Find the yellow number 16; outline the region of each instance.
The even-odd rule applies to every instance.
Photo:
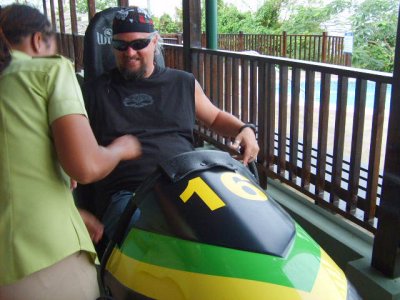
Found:
[[[247,200],[262,201],[266,201],[268,196],[253,184],[245,177],[239,174],[230,172],[226,172],[221,174],[221,180],[224,185],[229,191],[238,196],[242,198]],[[201,177],[197,177],[190,180],[186,188],[182,193],[180,197],[185,204],[188,201],[195,192],[201,199],[212,211],[225,206],[225,204],[223,201],[211,188]]]
[[[267,200],[267,195],[263,192],[253,184],[245,177],[239,174],[230,172],[226,172],[221,175],[221,180],[227,189],[236,195],[240,197],[248,200],[263,201]]]

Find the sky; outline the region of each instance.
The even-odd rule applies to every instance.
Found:
[[[182,4],[182,0],[129,0],[129,5],[133,5],[145,8],[148,8],[148,4],[150,7],[149,11],[150,11],[152,15],[159,17],[163,14],[166,13],[174,17],[176,7],[181,8]],[[239,10],[244,11],[257,11],[266,0],[223,0],[226,4],[230,3],[236,6]],[[31,3],[38,7],[42,7],[42,0],[27,0]],[[10,4],[16,2],[16,0],[0,0],[0,5],[5,5]],[[63,0],[64,3],[69,0]],[[325,1],[330,1],[328,0],[322,0]]]
[[[130,5],[135,5],[141,7],[147,8],[149,2],[151,14],[158,17],[165,13],[173,16],[175,12],[175,7],[181,8],[182,4],[182,0],[130,0]],[[230,3],[235,5],[238,9],[243,11],[250,10],[254,9],[255,11],[265,0],[224,0],[225,3]]]
[[[175,7],[181,8],[182,4],[182,0],[130,0],[128,4],[146,8],[150,4],[150,10],[152,14],[158,17],[165,13],[166,13],[172,16],[175,14]],[[239,9],[243,11],[250,10],[255,10],[266,0],[224,0],[225,3],[231,3],[235,5]],[[15,0],[0,0],[0,5],[5,5],[10,4],[16,2]],[[30,0],[32,3],[41,5],[42,0]]]
[[[129,5],[135,5],[140,7],[147,8],[148,3],[150,6],[150,11],[152,15],[159,17],[163,14],[166,13],[174,17],[175,9],[177,7],[181,8],[182,4],[182,0],[129,0]],[[228,4],[232,4],[236,6],[240,11],[252,11],[254,12],[258,10],[266,0],[224,0],[224,3]],[[326,3],[330,2],[330,0],[320,0],[321,3]],[[355,1],[361,1],[359,0],[352,0]]]

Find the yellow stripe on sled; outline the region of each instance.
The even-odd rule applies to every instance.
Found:
[[[154,299],[165,299],[178,300],[182,299],[201,300],[215,300],[266,299],[286,300],[307,299],[320,299],[333,300],[346,299],[346,292],[347,284],[344,275],[339,278],[332,278],[330,270],[337,269],[337,267],[323,250],[321,258],[322,262],[315,284],[315,285],[310,293],[279,285],[257,281],[243,279],[210,275],[177,270],[141,262],[125,255],[117,249],[114,249],[106,268],[119,282],[128,288],[138,293]]]

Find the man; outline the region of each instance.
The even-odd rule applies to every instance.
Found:
[[[247,164],[256,158],[259,150],[255,136],[254,127],[241,121],[232,115],[222,111],[211,103],[192,74],[183,71],[160,67],[155,62],[155,53],[160,50],[160,37],[154,29],[153,22],[145,10],[135,7],[130,7],[117,12],[113,21],[113,35],[112,46],[116,60],[117,68],[84,85],[84,94],[90,122],[99,144],[108,144],[114,137],[129,133],[137,137],[142,145],[142,157],[138,160],[122,162],[110,175],[95,186],[97,197],[94,207],[83,205],[81,200],[77,204],[92,211],[104,223],[106,236],[110,236],[122,212],[135,190],[145,178],[155,170],[158,163],[178,154],[193,150],[193,132],[196,119],[219,134],[229,137],[235,137],[234,148],[244,147],[243,163]]]

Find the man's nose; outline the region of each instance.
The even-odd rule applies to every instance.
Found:
[[[137,54],[137,51],[132,48],[133,47],[128,46],[128,47],[124,52],[126,56],[131,56]]]

